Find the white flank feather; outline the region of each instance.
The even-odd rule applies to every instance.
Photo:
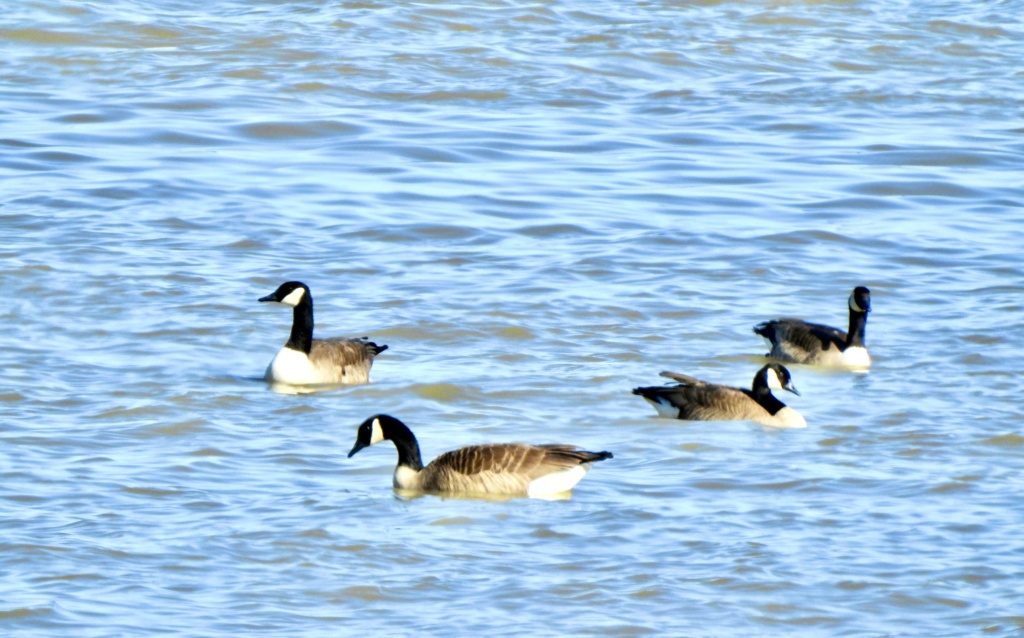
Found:
[[[570,469],[546,475],[532,481],[528,486],[527,492],[528,496],[533,497],[569,491],[583,478],[587,471],[587,464],[571,467]]]

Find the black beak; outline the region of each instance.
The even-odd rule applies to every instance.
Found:
[[[259,302],[273,302],[277,301],[276,297],[274,293],[271,294],[258,299]]]
[[[357,441],[348,455],[349,459],[362,449],[366,447],[366,445],[358,441]]]
[[[792,382],[791,380],[790,382],[785,385],[783,389],[787,390],[793,393],[798,396],[800,396],[800,393]]]

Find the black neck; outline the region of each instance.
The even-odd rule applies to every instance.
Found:
[[[409,428],[396,419],[388,423],[384,432],[386,438],[392,440],[398,452],[398,465],[408,467],[416,471],[423,470],[423,465],[417,440]]]
[[[286,343],[285,347],[309,354],[311,350],[314,321],[313,320],[313,303],[310,295],[307,291],[302,297],[298,305],[293,308],[293,322],[289,339]]]
[[[773,416],[786,405],[774,396],[767,384],[767,378],[765,373],[759,373],[755,379],[752,390],[750,392],[751,397],[768,412]]]
[[[851,307],[849,315],[849,326],[845,348],[854,347],[864,347],[864,342],[867,313],[855,310]]]

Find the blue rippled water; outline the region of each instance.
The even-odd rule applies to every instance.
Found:
[[[1015,635],[1024,629],[1020,492],[1024,450],[1020,408],[1024,215],[1021,73],[1024,45],[1021,2],[504,2],[118,2],[23,2],[6,6],[0,34],[0,350],[0,631],[6,636],[630,635],[745,636]],[[801,395],[784,399],[808,419],[805,430],[774,430],[743,422],[695,423],[662,419],[629,389],[658,383],[665,368],[732,385],[748,385],[766,349],[750,328],[764,319],[791,314],[843,327],[851,287],[873,290],[867,338],[875,366],[865,375],[792,367]],[[494,441],[566,442],[614,451],[563,501],[403,498],[390,489],[395,452],[381,445],[347,460],[358,423],[379,411],[398,415],[418,433],[426,458],[461,445]],[[269,389],[260,376],[288,333],[289,312],[255,301],[291,278],[312,286],[319,335],[366,335],[391,347],[376,360],[370,385],[293,395]]]

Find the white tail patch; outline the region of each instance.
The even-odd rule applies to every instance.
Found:
[[[384,440],[384,434],[379,419],[375,418],[372,423],[372,430],[371,434],[370,445],[373,445]],[[396,486],[397,484],[398,469],[396,469]]]
[[[587,471],[587,465],[580,465],[566,470],[546,475],[534,480],[529,483],[527,490],[527,495],[531,497],[548,495],[563,492],[570,490],[583,478]]]
[[[305,289],[301,287],[296,288],[279,302],[285,305],[293,307],[297,306],[301,301],[305,294]]]
[[[668,401],[660,397],[653,399],[646,397],[642,397],[653,406],[661,417],[675,419],[679,417],[679,408]]]

